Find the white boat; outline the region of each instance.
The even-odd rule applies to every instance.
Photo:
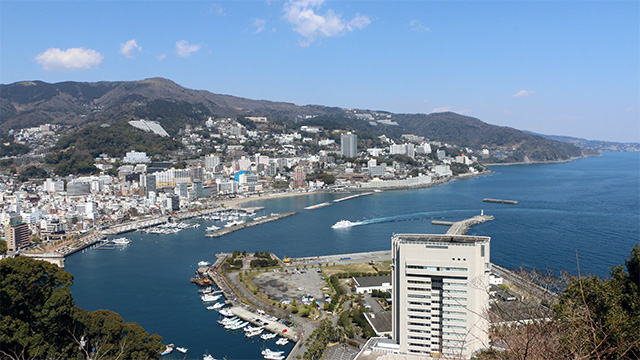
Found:
[[[246,332],[246,337],[253,337],[259,335],[263,332],[263,330],[265,329],[261,328],[260,329],[252,331]]]
[[[183,347],[176,347],[176,350],[184,354],[186,354],[188,351],[188,349]]]
[[[286,357],[283,355],[269,354],[267,355],[263,355],[264,359],[271,360],[282,360]]]
[[[244,327],[248,325],[248,322],[240,322],[240,323],[233,325],[228,328],[230,330],[237,330]]]
[[[230,311],[231,310],[226,309],[222,309],[218,312],[222,315],[226,317],[231,317],[235,315]]]
[[[201,267],[206,267],[210,265],[210,262],[206,261],[200,261],[199,263],[198,261],[198,266]]]
[[[263,356],[270,355],[281,355],[285,352],[283,351],[273,351],[267,348],[268,349],[263,350],[262,353]]]
[[[221,228],[214,225],[207,227],[206,230],[207,231],[211,232],[216,231],[220,229]]]
[[[113,244],[118,245],[126,245],[130,243],[132,241],[124,237],[120,237],[122,238],[117,238],[112,240]]]
[[[214,310],[216,310],[221,308],[226,304],[222,303],[219,302],[217,303],[212,306]]]
[[[267,333],[269,334],[265,334],[261,335],[261,338],[264,340],[269,340],[274,338],[278,335],[274,333]]]
[[[217,295],[205,294],[201,296],[201,300],[204,302],[213,302],[218,300],[221,296],[222,295]]]
[[[161,356],[167,355],[171,353],[172,352],[174,348],[172,344],[171,344],[167,346],[166,347],[166,348],[164,352],[160,354],[162,355]]]
[[[356,225],[357,224],[347,220],[342,220],[338,222],[331,226],[331,228],[335,229],[348,228]]]
[[[204,354],[203,356],[203,360],[216,360],[212,355],[208,354]]]
[[[289,340],[285,338],[281,338],[276,341],[276,345],[283,346],[289,343]]]

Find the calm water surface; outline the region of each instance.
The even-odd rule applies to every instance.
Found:
[[[471,228],[468,234],[491,236],[491,261],[508,268],[526,267],[563,269],[576,274],[576,253],[580,259],[580,271],[606,276],[609,266],[622,264],[634,244],[640,241],[640,153],[608,153],[603,156],[556,164],[493,166],[494,174],[424,189],[392,191],[366,196],[310,211],[303,207],[345,196],[336,194],[323,194],[259,201],[250,204],[266,206],[266,213],[298,210],[299,214],[282,220],[246,229],[215,239],[204,238],[205,227],[213,222],[203,222],[203,226],[171,235],[132,233],[126,235],[134,242],[121,250],[90,250],[69,256],[65,269],[74,275],[75,281],[72,291],[78,305],[88,310],[109,309],[120,313],[126,321],[139,322],[148,332],[161,334],[166,342],[189,348],[188,358],[201,358],[206,351],[217,358],[240,359],[259,359],[263,347],[275,348],[275,341],[252,340],[225,330],[217,325],[217,311],[207,311],[198,296],[196,286],[188,282],[200,260],[214,260],[214,253],[238,250],[271,252],[281,256],[297,257],[390,249],[390,237],[395,233],[445,233],[446,227],[430,225],[433,219],[460,220],[483,212],[495,216],[495,220]],[[482,203],[482,198],[517,199],[518,205]],[[331,229],[331,225],[343,219],[358,224],[348,229]],[[166,358],[184,357],[175,352]]]

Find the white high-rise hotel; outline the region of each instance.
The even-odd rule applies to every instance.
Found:
[[[441,356],[447,359],[468,359],[475,352],[488,346],[489,324],[486,313],[489,305],[490,237],[459,235],[429,235],[399,234],[392,237],[392,273],[393,299],[392,322],[393,337],[399,346],[400,353],[431,356]]]

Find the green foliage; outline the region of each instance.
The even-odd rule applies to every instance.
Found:
[[[316,330],[313,331],[307,340],[308,350],[304,355],[304,360],[312,360],[321,359],[329,342],[337,342],[341,340],[343,336],[343,332],[341,328],[334,327],[329,319],[323,319]]]
[[[0,338],[2,358],[80,358],[89,358],[88,348],[94,347],[99,355],[109,358],[121,357],[126,358],[158,358],[162,348],[161,337],[157,335],[151,336],[137,324],[125,323],[118,314],[104,310],[93,312],[87,312],[75,306],[69,287],[73,279],[72,275],[50,263],[23,257],[0,260]],[[87,344],[84,349],[79,346],[82,338]]]
[[[309,181],[319,180],[323,182],[328,185],[333,185],[335,182],[335,176],[331,174],[316,169],[315,172],[306,175],[306,180]]]
[[[103,127],[96,123],[87,124],[68,134],[60,137],[54,149],[60,151],[67,150],[67,151],[87,153],[94,158],[103,153],[113,156],[123,157],[127,151],[133,150],[146,152],[150,156],[158,154],[164,155],[169,151],[180,149],[182,145],[178,142],[168,137],[161,137],[150,132],[145,132],[135,128],[125,122],[112,124],[107,127]]]
[[[34,166],[30,166],[23,170],[20,174],[20,175],[18,179],[20,181],[25,181],[31,178],[43,179],[47,177],[47,171],[39,167]]]
[[[7,253],[8,249],[7,244],[5,240],[0,240],[0,254],[3,255]]]
[[[362,332],[362,337],[366,339],[375,336],[375,332],[371,326],[366,319],[363,312],[361,307],[355,307],[350,313],[351,318],[352,318],[354,323],[358,325]]]
[[[310,315],[310,311],[309,309],[305,309],[301,311],[300,314],[301,317],[308,317]]]
[[[344,290],[341,285],[338,279],[335,275],[333,275],[329,278],[329,282],[331,286],[334,290],[335,292],[338,296],[342,296],[344,294]]]
[[[554,310],[558,319],[565,324],[569,330],[564,335],[564,340],[572,352],[578,352],[580,356],[592,358],[640,358],[640,343],[639,339],[640,329],[640,249],[637,244],[632,248],[630,260],[625,260],[626,273],[622,265],[610,269],[611,279],[603,280],[595,276],[588,278],[581,277],[572,279]]]
[[[11,156],[15,156],[22,155],[28,153],[30,149],[28,145],[21,144],[13,142],[13,139],[10,137],[4,137],[0,139],[0,157]]]
[[[459,163],[452,162],[450,165],[450,168],[454,176],[461,174],[468,173],[469,171],[468,165]]]
[[[383,291],[375,289],[371,292],[372,297],[377,297],[387,299],[385,298],[390,298],[391,296],[390,292],[386,291]]]
[[[71,151],[54,151],[45,157],[45,163],[51,164],[55,165],[54,173],[60,176],[66,176],[70,174],[83,175],[93,174],[99,171],[93,164],[94,160],[89,153],[69,150]]]

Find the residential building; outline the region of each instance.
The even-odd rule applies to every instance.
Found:
[[[393,339],[398,343],[400,353],[428,356],[442,356],[448,359],[468,359],[476,352],[488,347],[489,322],[486,313],[489,303],[490,237],[459,235],[443,235],[399,234],[392,237],[392,301],[393,305],[392,316]]]
[[[4,229],[6,244],[9,252],[14,252],[27,247],[30,245],[30,237],[31,233],[29,227],[27,223],[22,222],[19,216],[14,216],[16,217],[11,217],[9,223],[5,227],[5,231]]]
[[[128,151],[123,159],[124,164],[125,163],[137,164],[140,163],[151,163],[151,159],[147,156],[146,152]]]
[[[341,152],[343,156],[348,157],[357,157],[357,134],[347,133],[349,134],[341,134]]]

